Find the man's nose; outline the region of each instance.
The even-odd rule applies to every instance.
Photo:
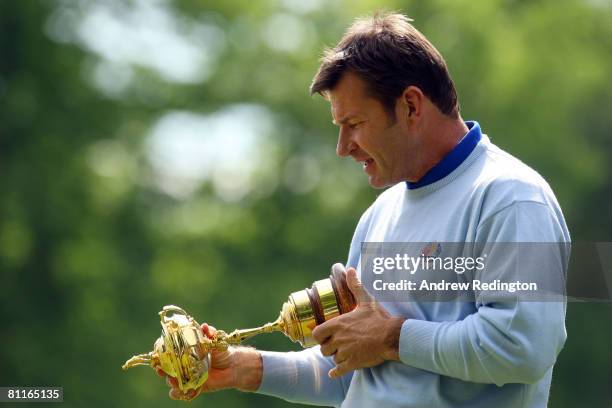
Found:
[[[350,155],[353,150],[355,150],[356,146],[352,139],[349,131],[348,131],[342,126],[339,131],[339,133],[337,145],[336,152],[339,157],[345,157]]]

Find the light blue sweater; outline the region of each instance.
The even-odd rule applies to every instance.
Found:
[[[401,329],[399,346],[400,362],[388,361],[376,367],[359,370],[332,381],[326,373],[335,366],[332,360],[321,355],[318,347],[290,353],[263,352],[264,377],[258,392],[308,404],[349,407],[496,407],[546,407],[553,365],[565,341],[565,302],[523,302],[511,297],[501,302],[490,302],[476,295],[476,302],[387,302],[383,304],[392,315],[407,317]],[[364,214],[360,220],[351,243],[347,265],[356,267],[361,274],[360,254],[362,242],[570,242],[569,233],[556,198],[545,180],[522,162],[492,144],[476,122],[467,122],[470,130],[457,147],[417,184],[401,183],[386,190]],[[505,271],[496,271],[502,278]]]

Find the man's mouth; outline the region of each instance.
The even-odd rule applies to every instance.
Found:
[[[374,162],[374,159],[370,158],[370,159],[365,160],[363,163],[364,168],[366,168]]]

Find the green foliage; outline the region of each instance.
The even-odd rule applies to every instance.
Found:
[[[6,1],[0,3],[0,260],[3,323],[0,338],[0,385],[63,385],[67,406],[171,406],[165,385],[151,372],[143,369],[122,373],[119,365],[132,354],[148,351],[159,332],[156,313],[164,304],[179,304],[199,318],[225,329],[248,327],[274,319],[287,295],[327,275],[331,263],[345,260],[351,235],[361,213],[375,197],[357,165],[334,158],[335,135],[326,101],[307,94],[323,45],[333,45],[353,18],[381,7],[405,11],[446,57],[458,88],[464,118],[478,120],[495,142],[544,174],[556,192],[575,240],[610,240],[612,187],[608,176],[612,173],[612,88],[607,84],[612,67],[612,6],[606,1],[393,1],[182,1]],[[570,305],[568,311],[568,342],[555,369],[551,407],[598,406],[612,399],[609,388],[610,334],[610,305]],[[236,109],[255,113],[255,119],[236,129],[222,132],[204,152],[207,159],[187,161],[192,174],[163,173],[167,163],[151,154],[156,129],[161,132],[168,114],[206,124],[200,138],[212,137],[217,118]],[[229,391],[201,397],[197,405],[282,407],[290,404],[266,397]],[[279,334],[254,339],[254,346],[277,350],[297,349]],[[243,156],[231,156],[242,144],[241,133],[260,127],[255,142]],[[195,175],[192,169],[208,159],[214,166]],[[150,40],[139,42],[130,32]]]

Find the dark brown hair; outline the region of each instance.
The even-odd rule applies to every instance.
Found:
[[[411,20],[402,14],[392,13],[376,13],[374,16],[356,20],[349,28],[336,47],[325,51],[318,71],[313,80],[310,90],[311,94],[317,93],[326,96],[327,92],[335,87],[344,72],[351,71],[359,75],[366,83],[369,94],[381,102],[387,111],[394,115],[395,103],[407,86],[417,86],[438,108],[443,113],[452,117],[458,117],[459,110],[456,91],[444,59],[426,37],[410,24]]]

